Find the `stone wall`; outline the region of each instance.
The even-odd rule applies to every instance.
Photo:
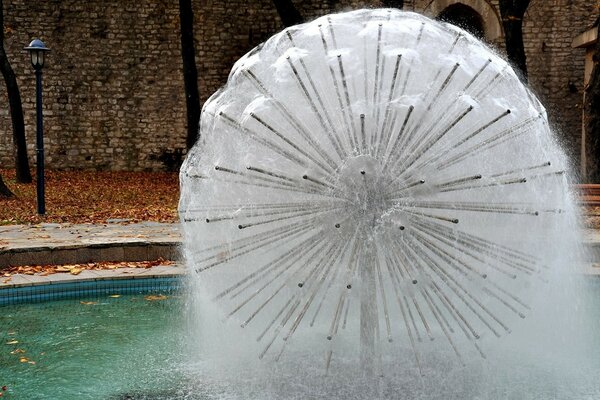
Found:
[[[33,72],[23,48],[33,37],[41,37],[51,49],[44,72],[44,106],[47,165],[52,168],[71,168],[129,170],[157,170],[174,166],[185,151],[185,106],[180,54],[178,2],[171,0],[4,0],[6,48],[19,82],[25,114],[29,154],[33,162],[35,130],[35,85]],[[576,151],[580,134],[580,106],[584,52],[570,47],[572,38],[589,26],[594,18],[591,1],[587,0],[545,0],[533,2],[525,20],[525,39],[532,85],[547,105],[567,145]],[[271,0],[193,0],[197,59],[201,96],[203,101],[224,83],[232,65],[239,57],[280,29],[281,25]],[[307,20],[330,12],[381,4],[376,0],[294,0]],[[0,84],[0,168],[13,166],[12,137],[5,88]],[[406,10],[435,14],[436,2],[454,3],[447,0],[406,0]],[[463,2],[485,2],[497,11],[497,0],[463,0]]]
[[[576,36],[590,27],[598,15],[594,1],[586,0],[546,0],[542,1],[532,1],[524,18],[523,32],[530,85],[546,107],[553,127],[559,132],[559,136],[577,168],[580,156],[581,136],[581,108],[585,57],[584,50],[572,48],[571,43]],[[498,0],[415,0],[414,7],[415,11],[428,13],[436,9],[436,3],[446,6],[452,3],[464,3],[468,5],[475,2],[485,4],[486,8],[493,8],[496,15],[490,13],[484,16],[484,23],[487,27],[500,21],[491,21],[494,17],[499,18]],[[503,51],[503,42],[493,41],[500,51]]]
[[[185,140],[185,115],[180,56],[178,10],[169,0],[114,1],[51,0],[47,1],[7,0],[5,6],[6,47],[13,67],[18,77],[25,113],[29,155],[33,157],[35,129],[35,81],[28,57],[22,49],[34,37],[40,36],[52,51],[47,58],[47,65],[44,69],[44,106],[47,164],[50,168],[85,168],[127,170],[157,169],[162,167],[160,157],[182,147]],[[11,166],[11,150],[10,118],[6,111],[6,95],[3,87],[0,91],[0,108],[4,114],[0,116],[0,166]]]
[[[582,119],[582,105],[584,85],[585,49],[572,47],[572,41],[576,36],[590,28],[598,16],[597,6],[594,1],[546,0],[542,2],[533,0],[524,21],[524,34],[530,83],[548,110],[551,121],[559,132],[559,136],[572,157],[576,168],[580,160]]]

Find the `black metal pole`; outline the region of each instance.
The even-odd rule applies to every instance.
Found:
[[[41,68],[35,68],[36,82],[36,113],[37,120],[36,143],[36,148],[37,160],[36,164],[37,176],[37,210],[38,214],[43,215],[45,214],[45,188],[44,165],[44,153],[43,130],[42,98],[42,72]]]

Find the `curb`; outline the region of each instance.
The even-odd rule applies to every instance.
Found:
[[[13,248],[0,251],[0,269],[11,266],[62,264],[79,264],[95,262],[126,262],[155,260],[161,258],[166,260],[179,261],[183,259],[181,252],[181,241],[163,241],[117,242],[51,246]],[[582,245],[586,250],[587,259],[584,261],[600,264],[600,240],[585,240]]]

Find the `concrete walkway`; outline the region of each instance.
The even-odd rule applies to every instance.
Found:
[[[116,223],[100,224],[53,224],[0,226],[0,270],[7,266],[60,264],[76,264],[106,261],[150,261],[162,258],[166,260],[180,260],[181,235],[178,224],[149,222],[131,224]],[[25,275],[11,280],[13,284],[21,280],[23,284],[39,284],[51,279],[94,279],[112,275],[127,277],[144,276],[148,271],[177,270],[172,265],[147,269],[134,268],[105,271],[83,271],[80,275],[56,274],[44,277]],[[600,231],[587,231],[583,242],[589,251],[587,274],[600,275]],[[179,266],[180,270],[182,274],[183,267]]]
[[[24,265],[69,264],[105,261],[146,261],[161,258],[175,260],[179,259],[179,247],[181,240],[178,224],[146,222],[131,224],[114,223],[102,224],[52,224],[0,226],[0,267]]]

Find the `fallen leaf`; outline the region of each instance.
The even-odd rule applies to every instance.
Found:
[[[78,268],[73,268],[70,270],[70,274],[75,275],[77,275],[81,273],[82,271],[82,269]]]
[[[25,363],[29,361],[30,360],[25,357],[22,357],[18,360],[22,363]]]
[[[28,361],[29,364],[35,365],[37,363],[34,361]]]
[[[3,280],[2,282],[5,284],[11,281],[12,278],[10,277],[8,278]]]
[[[80,304],[87,305],[93,305],[98,304],[98,302],[92,301],[80,301]]]
[[[146,300],[151,301],[164,300],[168,298],[166,295],[158,294],[160,295],[148,295],[144,297]]]
[[[11,354],[21,354],[25,353],[25,350],[17,348],[17,349],[14,350],[9,353]]]
[[[118,298],[122,296],[118,294],[114,294],[116,295],[109,295],[108,297],[114,298]]]
[[[149,268],[155,266],[166,266],[175,265],[175,261],[160,259],[152,261],[126,262],[103,262],[76,264],[54,265],[35,265],[8,267],[3,270],[3,276],[10,279],[13,274],[26,274],[30,275],[37,274],[41,276],[46,276],[51,274],[69,272],[75,270],[74,274],[77,274],[76,270],[114,270],[128,267],[132,269],[137,268]],[[121,272],[125,274],[134,273],[130,270]]]
[[[10,331],[9,330],[8,335],[15,335],[16,333],[16,331]]]
[[[18,344],[19,343],[18,340],[11,340],[5,343],[8,345]]]

